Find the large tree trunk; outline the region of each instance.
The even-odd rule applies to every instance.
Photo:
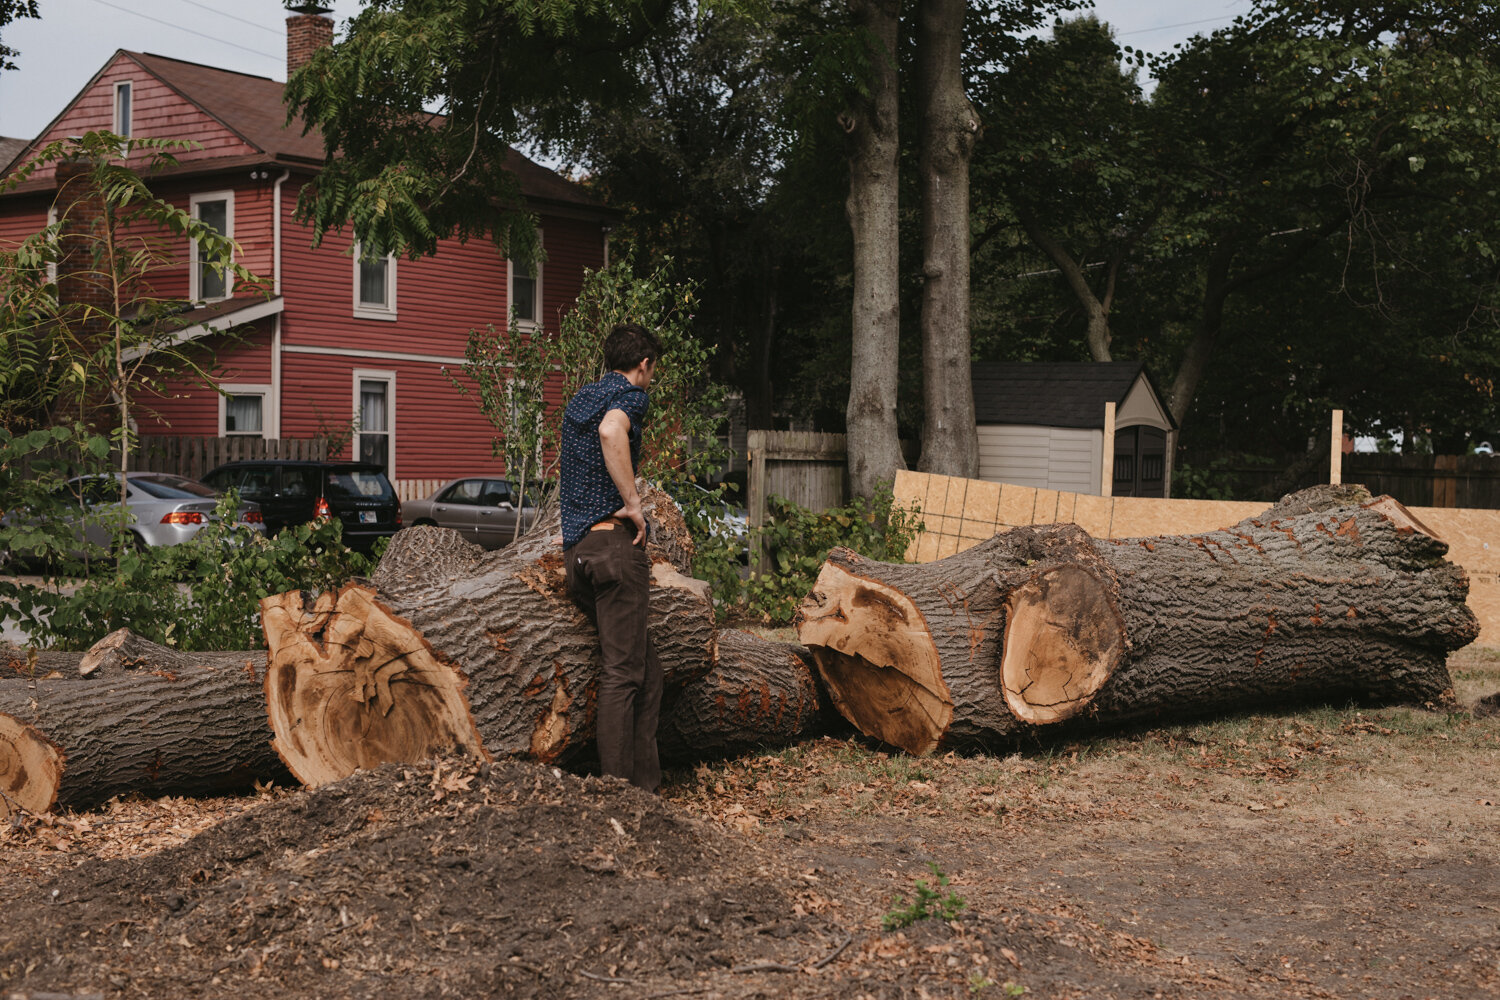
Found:
[[[966,0],[926,0],[918,6],[918,81],[922,110],[920,168],[923,196],[923,296],[921,314],[923,353],[924,418],[920,470],[970,479],[978,475],[978,451],[972,386],[969,317],[969,164],[980,127],[978,114],[964,93],[961,65]]]
[[[297,777],[310,785],[332,780],[375,760],[417,759],[442,746],[560,763],[577,755],[592,741],[599,667],[598,633],[566,595],[556,511],[518,542],[502,550],[487,553],[444,528],[413,528],[396,535],[368,585],[355,584],[315,600],[293,593],[263,601],[270,660],[265,689],[278,748]],[[662,491],[640,484],[652,535],[647,552],[652,562],[649,630],[671,692],[708,672],[713,662],[716,625],[706,583],[687,577],[692,544],[676,506]]]
[[[93,676],[79,677],[77,653],[71,669],[46,678],[0,680],[0,816],[18,805],[35,814],[57,806],[85,808],[119,794],[136,792],[147,795],[208,795],[248,789],[254,781],[288,781],[290,777],[271,747],[261,683],[264,651],[187,653],[155,645],[137,636],[115,633],[107,640],[130,648],[129,661],[116,660],[98,646],[83,656],[107,661]]]
[[[886,565],[835,549],[798,614],[799,636],[812,651],[835,704],[860,730],[917,754],[955,744],[1009,741],[1036,727],[1075,719],[1075,725],[1116,724],[1130,720],[1185,718],[1226,709],[1311,699],[1438,700],[1451,688],[1446,654],[1476,638],[1477,622],[1465,603],[1467,576],[1443,557],[1448,548],[1390,498],[1373,499],[1360,487],[1322,487],[1291,495],[1261,515],[1229,528],[1192,536],[1096,541],[1074,525],[1014,529],[949,558],[922,565]]]
[[[898,128],[899,80],[896,56],[901,0],[850,0],[855,22],[869,40],[867,92],[856,99],[840,120],[849,136],[850,187],[846,207],[853,238],[853,280],[851,384],[846,416],[848,465],[851,491],[856,496],[871,496],[880,481],[893,481],[897,471],[905,467],[900,448],[896,416],[899,346],[899,143]]]
[[[766,640],[740,630],[721,630],[718,634],[714,667],[704,676],[685,686],[663,714],[659,743],[664,758],[697,759],[707,756],[733,754],[769,747],[781,747],[818,734],[823,726],[811,654],[802,646]]]

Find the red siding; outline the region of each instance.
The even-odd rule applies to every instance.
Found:
[[[199,378],[167,378],[160,392],[141,398],[137,416],[141,434],[218,435],[219,394]],[[260,384],[269,385],[272,381],[272,343],[275,318],[266,318],[251,325],[235,338],[210,338],[203,345],[212,352],[216,363],[210,373],[217,383]]]
[[[17,200],[6,203],[0,214],[0,250],[13,250],[25,239],[37,233],[48,224],[47,216],[51,198],[41,199],[28,198],[23,201]]]
[[[254,149],[220,123],[184,99],[126,55],[118,53],[101,75],[28,150],[28,155],[48,142],[94,130],[114,130],[114,84],[129,80],[132,85],[132,136],[145,138],[193,139],[201,148],[174,150],[173,155],[180,163],[255,153]],[[35,178],[52,177],[53,171],[49,167],[36,171]]]
[[[483,419],[472,399],[461,396],[442,375],[439,365],[421,362],[362,359],[318,355],[284,354],[283,363],[282,437],[313,437],[325,430],[346,426],[354,411],[354,369],[370,369],[395,372],[396,407],[394,468],[397,478],[447,478],[466,473],[501,473],[504,462],[491,456],[492,427]]]

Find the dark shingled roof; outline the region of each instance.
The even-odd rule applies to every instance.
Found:
[[[30,140],[17,138],[0,137],[0,164],[8,164],[14,160],[30,145]]]
[[[976,363],[971,366],[977,424],[1012,424],[1077,428],[1102,428],[1105,402],[1122,403],[1145,366],[1139,361],[1118,362],[1044,363]]]
[[[126,52],[131,58],[254,146],[275,157],[305,160],[319,164],[326,157],[323,143],[316,130],[303,135],[305,124],[299,116],[287,124],[283,96],[284,84],[264,78],[151,54]],[[515,174],[526,197],[589,207],[600,207],[596,197],[579,185],[510,148],[505,168]]]
[[[315,167],[326,159],[322,139],[315,130],[304,135],[304,122],[297,116],[288,125],[283,100],[284,84],[271,79],[153,54],[120,50],[126,56],[265,155],[251,158],[262,162],[266,159]],[[505,167],[517,177],[523,194],[530,199],[609,213],[590,191],[510,148]],[[246,157],[193,159],[163,173],[177,174],[245,165]],[[31,141],[25,140],[7,154],[0,144],[0,165],[9,165]],[[22,184],[17,191],[51,188],[51,180]]]

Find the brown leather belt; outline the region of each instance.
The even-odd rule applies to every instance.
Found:
[[[625,519],[612,515],[591,526],[589,531],[608,530],[612,530],[616,527],[633,527],[633,523]]]

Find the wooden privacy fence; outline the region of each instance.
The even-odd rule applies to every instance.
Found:
[[[747,436],[748,477],[747,518],[751,529],[765,525],[768,497],[778,495],[815,511],[845,504],[848,491],[845,435],[809,432],[750,430]],[[752,540],[751,565],[765,569],[758,541]]]
[[[131,468],[135,470],[170,473],[198,479],[218,465],[232,461],[275,459],[298,460],[324,460],[328,453],[325,439],[272,439],[233,436],[227,437],[145,436],[139,439],[131,457]]]
[[[1442,508],[1500,509],[1500,459],[1484,455],[1447,456],[1435,455],[1392,455],[1350,454],[1343,457],[1343,477],[1345,481],[1362,483],[1373,493],[1390,495],[1405,505]]]

